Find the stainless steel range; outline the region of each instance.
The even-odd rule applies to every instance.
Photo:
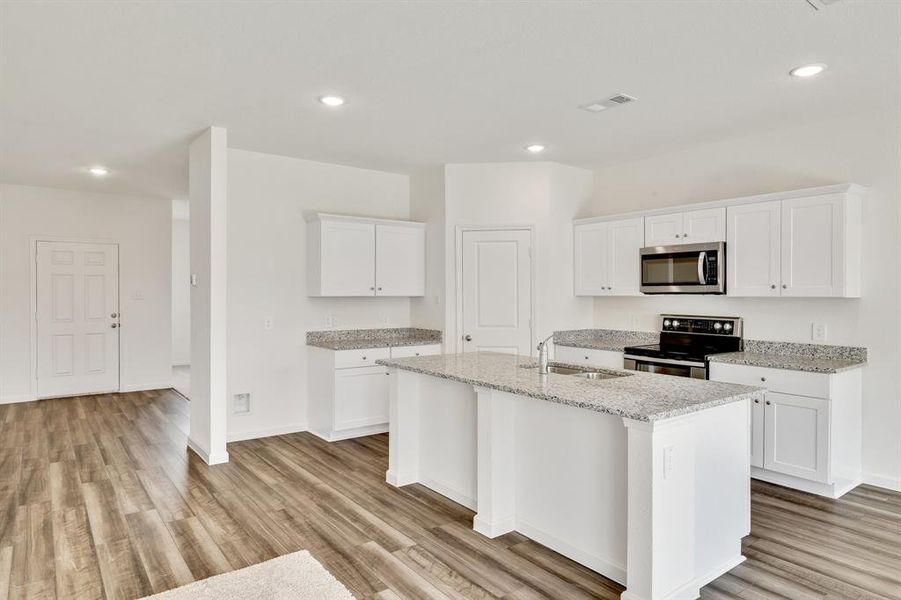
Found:
[[[742,322],[741,317],[715,317],[665,314],[660,316],[661,324],[659,344],[625,347],[624,352],[624,369],[704,379],[708,379],[708,364],[707,357],[712,354],[739,351],[743,349]]]

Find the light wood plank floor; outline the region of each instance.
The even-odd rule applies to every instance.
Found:
[[[360,598],[618,598],[622,587],[515,533],[491,541],[470,530],[473,513],[416,484],[398,491],[383,482],[387,461],[387,437],[383,435],[329,444],[305,433],[230,444],[231,463],[209,468],[186,450],[187,402],[172,391],[82,397],[0,406],[0,598],[136,598],[305,548]],[[863,486],[836,502],[756,482],[753,487],[753,532],[745,541],[746,562],[703,589],[704,599],[901,598],[901,495]]]

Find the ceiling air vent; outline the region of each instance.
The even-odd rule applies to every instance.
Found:
[[[594,113],[598,113],[610,108],[630,103],[636,100],[635,97],[622,93],[620,93],[611,97],[584,105],[580,106],[579,108],[586,111]]]

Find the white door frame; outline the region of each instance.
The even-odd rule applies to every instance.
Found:
[[[37,265],[36,260],[38,242],[49,242],[98,244],[114,244],[121,250],[119,239],[103,238],[88,238],[64,236],[38,235],[31,235],[29,239],[30,291],[30,312],[29,316],[30,344],[30,362],[29,401],[35,401],[37,397],[38,354],[37,349]],[[117,252],[118,259],[117,263],[119,288],[117,292],[120,302],[119,307],[121,315],[121,254]],[[121,391],[121,333],[118,346],[119,352],[119,371],[118,375],[119,387]]]
[[[530,305],[530,356],[536,343],[535,332],[539,330],[539,324],[537,320],[536,289],[537,242],[535,232],[535,225],[531,224],[523,225],[456,225],[455,230],[455,331],[453,353],[462,352],[461,342],[463,335],[463,291],[462,287],[463,269],[463,232],[486,231],[529,231],[531,252],[530,257]]]

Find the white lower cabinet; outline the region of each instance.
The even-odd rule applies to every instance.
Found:
[[[751,434],[749,451],[752,477],[836,499],[861,482],[861,369],[831,374],[803,372],[732,364],[710,363],[710,380],[764,387],[767,391],[765,398],[749,401]]]
[[[566,346],[555,346],[555,361],[569,364],[621,369],[623,368],[623,352],[606,350],[581,348]]]
[[[308,389],[309,393],[308,418],[310,431],[328,442],[386,432],[388,427],[389,369],[374,363],[380,359],[422,356],[442,353],[440,344],[424,345],[389,348],[385,347],[354,350],[333,350],[315,347],[309,347]]]

